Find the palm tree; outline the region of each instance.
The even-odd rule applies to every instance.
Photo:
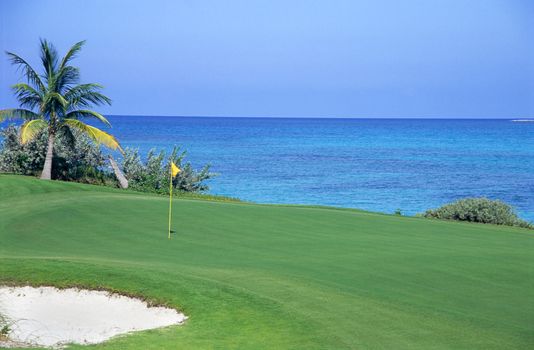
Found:
[[[94,105],[111,104],[111,100],[100,92],[102,85],[92,83],[79,84],[79,69],[69,64],[76,56],[86,41],[78,42],[70,48],[64,57],[60,61],[56,50],[53,45],[45,40],[40,39],[40,51],[41,61],[44,68],[43,74],[39,74],[32,68],[28,62],[16,54],[7,51],[11,63],[21,69],[28,83],[20,83],[12,86],[14,93],[20,104],[20,108],[0,110],[0,122],[6,119],[20,119],[25,123],[21,126],[20,135],[21,143],[25,144],[46,129],[48,133],[48,146],[41,179],[51,179],[54,144],[56,137],[60,135],[67,139],[74,140],[73,130],[78,130],[90,137],[95,142],[102,144],[112,149],[122,150],[115,137],[97,128],[84,123],[81,119],[94,118],[111,127],[107,119],[102,115],[89,109]]]

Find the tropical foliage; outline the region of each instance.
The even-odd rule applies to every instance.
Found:
[[[106,160],[99,146],[94,143],[90,138],[77,130],[73,130],[74,138],[64,139],[62,135],[58,136],[55,141],[52,171],[52,178],[61,180],[95,184],[102,184],[116,186],[116,181],[113,175],[106,166]],[[2,142],[0,146],[0,172],[35,176],[39,174],[44,165],[48,139],[47,131],[43,130],[31,140],[23,144],[20,139],[20,128],[12,125],[0,131],[0,138]]]
[[[138,151],[127,148],[120,163],[129,182],[129,188],[139,191],[165,194],[169,192],[169,163],[172,159],[182,170],[172,181],[177,194],[188,193],[192,195],[201,193],[201,198],[207,199],[207,195],[203,193],[209,189],[206,181],[215,176],[209,169],[209,165],[204,166],[197,172],[190,163],[185,161],[186,152],[175,147],[168,157],[164,152],[152,150],[145,156],[141,157]],[[52,175],[54,179],[104,185],[117,187],[117,181],[99,145],[94,143],[90,138],[79,131],[74,130],[75,137],[71,139],[64,139],[62,134],[55,139]],[[41,131],[35,138],[23,144],[20,139],[20,128],[12,125],[0,131],[0,172],[34,176],[39,174],[45,161],[44,156],[47,147],[48,137],[46,130]],[[216,196],[210,199],[237,201],[235,199]]]
[[[20,140],[23,146],[46,131],[47,139],[46,155],[44,160],[41,178],[48,179],[52,178],[53,156],[57,138],[66,141],[73,140],[77,135],[84,134],[98,144],[102,144],[113,149],[121,149],[118,141],[111,135],[93,126],[86,124],[83,120],[89,118],[95,119],[109,126],[110,124],[104,116],[90,109],[94,105],[110,104],[111,100],[101,93],[102,86],[94,83],[79,84],[80,77],[79,68],[69,65],[81,50],[85,42],[81,41],[72,46],[61,60],[53,45],[45,40],[40,40],[40,56],[43,69],[42,74],[38,74],[25,59],[14,53],[7,53],[12,64],[21,69],[26,79],[26,83],[15,84],[12,88],[20,104],[20,108],[0,110],[0,122],[6,119],[19,119],[24,122],[20,130]]]
[[[183,161],[187,153],[175,147],[168,157],[164,151],[158,153],[154,150],[149,151],[145,159],[142,159],[137,150],[127,148],[124,153],[124,157],[122,161],[122,168],[129,182],[129,188],[145,192],[150,192],[164,194],[169,194],[170,170],[170,162],[173,161],[181,170],[173,180],[173,187],[180,192],[200,192],[207,191],[209,188],[206,182],[216,175],[209,171],[210,165],[205,165],[200,171],[196,171],[190,163]]]
[[[500,225],[515,226],[534,229],[533,225],[519,218],[511,206],[499,200],[492,200],[485,198],[466,198],[443,206],[437,209],[427,210],[422,216],[430,218],[449,220],[465,221],[483,223],[487,223]]]
[[[10,62],[22,71],[25,81],[12,86],[15,95],[19,102],[19,108],[0,110],[0,122],[13,119],[23,121],[20,127],[12,125],[1,131],[0,158],[0,172],[30,175],[41,175],[42,179],[55,179],[102,184],[117,186],[117,182],[108,167],[100,145],[119,150],[124,153],[115,137],[85,122],[86,119],[95,119],[110,127],[108,120],[101,114],[92,110],[93,106],[111,104],[111,100],[101,92],[103,86],[93,83],[79,84],[80,76],[79,69],[70,64],[84,46],[84,41],[78,42],[61,58],[52,44],[45,40],[40,40],[40,57],[43,70],[40,74],[24,59],[15,53],[7,52]],[[152,150],[143,161],[136,150],[127,150],[122,161],[123,170],[132,189],[148,192],[168,193],[170,182],[168,165],[172,159],[182,170],[172,183],[177,192],[198,193],[209,190],[206,181],[215,175],[209,171],[209,166],[205,166],[199,171],[194,170],[191,164],[184,162],[185,153],[175,148],[168,157],[162,152],[157,154]]]

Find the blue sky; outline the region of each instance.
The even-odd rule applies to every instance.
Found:
[[[428,117],[513,118],[534,116],[534,1],[524,0],[382,0],[364,1],[314,0],[142,1],[50,1],[4,0],[0,3],[0,50],[17,52],[38,67],[38,38],[45,38],[53,42],[62,53],[76,41],[87,39],[87,45],[75,63],[82,68],[82,81],[103,83],[114,104],[99,110],[108,114],[218,116]],[[3,55],[0,59],[0,109],[17,105],[8,87],[19,80],[19,75]]]

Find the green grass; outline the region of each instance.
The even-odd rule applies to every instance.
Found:
[[[0,175],[0,284],[27,284],[103,288],[139,296],[180,309],[190,317],[185,325],[129,335],[89,348],[108,349],[511,349],[533,348],[534,340],[534,238],[532,231],[509,227],[436,221],[328,208],[264,205],[180,199],[174,201],[174,228],[177,232],[171,241],[166,238],[168,200],[164,197],[80,184],[42,181],[32,178]]]

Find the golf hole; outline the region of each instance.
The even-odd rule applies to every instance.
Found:
[[[174,309],[162,307],[150,307],[145,301],[103,291],[95,291],[70,288],[66,289],[59,289],[51,287],[0,287],[0,347],[27,345],[50,347],[60,347],[67,344],[94,344],[103,342],[115,336],[132,332],[182,324],[188,318]]]

